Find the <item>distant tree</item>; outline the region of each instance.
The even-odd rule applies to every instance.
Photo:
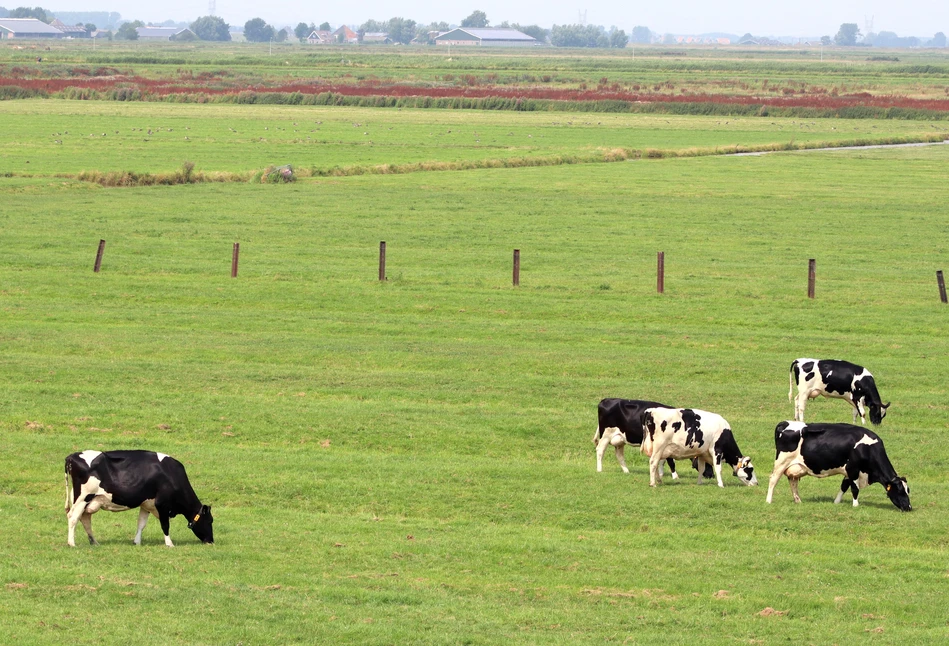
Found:
[[[227,42],[231,40],[230,27],[222,18],[209,15],[200,17],[190,24],[189,27],[200,40],[209,41]]]
[[[610,47],[610,40],[603,31],[602,27],[594,25],[575,25],[553,25],[550,34],[550,41],[552,45],[559,47]]]
[[[649,44],[652,40],[652,32],[648,27],[642,26],[635,26],[632,30],[630,39],[633,43],[644,44]]]
[[[97,30],[97,26],[95,24],[91,23],[90,23],[83,24],[78,25],[83,27],[87,33],[91,35],[93,33]]]
[[[532,37],[540,43],[546,43],[549,32],[550,31],[537,25],[521,25],[516,23],[509,26],[531,37]]]
[[[848,46],[853,46],[857,44],[857,39],[860,34],[859,26],[855,23],[843,23],[834,38],[834,40],[837,45]]]
[[[44,22],[50,22],[53,18],[53,13],[37,6],[32,8],[28,7],[19,7],[10,11],[8,16],[11,18],[35,18]]]
[[[324,31],[330,31],[331,27],[330,23],[326,22],[320,23],[319,30]]]
[[[675,35],[669,33],[665,33],[662,38],[662,43],[667,45],[671,45],[676,44],[676,40]]]
[[[189,28],[182,31],[170,38],[176,42],[188,42],[195,41],[199,40],[198,36]]]
[[[833,42],[833,41],[830,36],[825,35],[821,37],[821,44],[825,46],[830,46]]]
[[[942,48],[946,47],[947,41],[946,35],[942,32],[937,32],[934,36],[930,43],[931,47],[937,47]]]
[[[433,33],[441,33],[449,31],[449,25],[445,22],[433,22],[427,25],[418,25],[416,29],[415,43],[429,45],[435,44]]]
[[[285,42],[289,37],[290,32],[286,28],[282,28],[282,29],[275,33],[274,38],[277,42]]]
[[[489,26],[489,21],[484,11],[474,10],[469,16],[462,20],[461,27],[480,28],[485,28]]]
[[[250,42],[267,42],[276,36],[274,28],[268,24],[261,18],[254,18],[246,22],[244,26],[244,34],[246,39]]]
[[[609,36],[610,47],[615,48],[625,48],[627,45],[629,40],[624,30],[612,30]]]
[[[358,31],[360,30],[364,32],[374,33],[385,32],[387,28],[385,22],[378,21],[373,19],[369,19],[360,26]]]
[[[305,41],[307,37],[312,30],[305,22],[299,22],[294,29],[294,34],[299,41],[301,42]]]
[[[0,18],[4,18],[9,17],[9,10],[4,7],[0,7]]]
[[[393,42],[405,44],[410,43],[416,34],[416,22],[410,19],[406,19],[399,17],[394,17],[387,22],[385,32]]]
[[[115,38],[121,40],[138,40],[139,36],[137,30],[138,27],[145,26],[143,22],[139,20],[135,20],[135,21],[123,23],[115,32]]]

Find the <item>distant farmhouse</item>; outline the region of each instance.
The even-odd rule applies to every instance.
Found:
[[[332,34],[333,42],[337,42],[354,44],[358,42],[358,34],[354,31],[345,25],[343,25]]]
[[[0,39],[60,39],[68,36],[63,31],[34,18],[2,18],[0,21]]]
[[[436,45],[483,46],[531,46],[539,44],[536,39],[517,30],[500,28],[458,28],[438,35],[434,38]]]
[[[193,40],[197,39],[196,34],[188,28],[168,27],[145,26],[136,28],[139,41],[164,41]]]
[[[66,37],[79,38],[87,38],[91,36],[86,30],[84,26],[76,25],[67,25],[57,18],[50,22],[50,26],[60,30],[64,33]]]
[[[331,44],[335,42],[332,31],[328,30],[313,30],[307,38],[307,43],[313,45]]]
[[[377,32],[365,32],[361,41],[365,44],[389,44],[392,42],[387,33]]]

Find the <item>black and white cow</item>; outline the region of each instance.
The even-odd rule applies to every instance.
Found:
[[[769,480],[767,502],[771,503],[775,486],[782,476],[787,476],[795,503],[802,502],[798,493],[798,483],[801,477],[810,475],[821,478],[841,474],[845,477],[834,503],[840,503],[845,492],[850,488],[853,498],[853,506],[858,506],[859,489],[878,482],[884,485],[888,496],[895,506],[904,511],[911,511],[909,488],[905,478],[899,477],[890,462],[881,439],[872,431],[850,424],[807,424],[797,421],[785,421],[778,424],[775,430],[776,457],[774,468]]]
[[[674,409],[650,408],[643,413],[644,438],[640,451],[650,456],[650,486],[656,486],[662,476],[658,468],[664,458],[697,458],[698,484],[703,482],[705,464],[712,464],[719,487],[724,487],[721,475],[722,462],[729,464],[741,482],[750,486],[758,485],[750,458],[742,455],[727,421],[719,415],[696,409]]]
[[[98,544],[92,534],[91,515],[101,509],[109,511],[123,511],[136,507],[140,508],[137,532],[134,539],[136,545],[140,544],[142,532],[150,514],[158,517],[167,547],[174,547],[169,535],[169,519],[182,513],[188,520],[188,526],[202,543],[213,543],[211,506],[202,505],[189,482],[183,464],[165,454],[138,450],[105,452],[87,450],[69,455],[65,461],[66,485],[66,511],[68,519],[68,546],[75,547],[75,526],[81,522],[89,538],[90,544]]]
[[[794,420],[803,422],[806,401],[821,396],[846,399],[853,407],[853,422],[859,413],[862,423],[866,424],[865,413],[865,405],[869,410],[871,422],[876,425],[880,424],[885,416],[890,403],[883,404],[871,373],[863,367],[845,361],[799,358],[792,362],[790,370],[790,379],[789,399],[794,401]],[[795,384],[797,388],[797,394],[795,399],[794,392]]]
[[[624,473],[630,473],[625,463],[624,450],[625,445],[641,445],[643,438],[642,413],[649,407],[671,408],[656,401],[607,398],[600,401],[598,407],[598,426],[592,439],[596,447],[597,471],[602,472],[602,462],[607,446],[612,445],[619,463]],[[674,460],[668,458],[667,462],[673,479],[678,479]],[[705,468],[705,477],[712,477],[711,466]]]

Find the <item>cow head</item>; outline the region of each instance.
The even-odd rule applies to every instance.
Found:
[[[885,485],[887,494],[892,503],[902,511],[912,511],[909,496],[909,488],[905,478],[899,477]]]
[[[202,543],[213,544],[213,518],[211,514],[211,507],[207,505],[203,505],[199,513],[189,519],[188,526]]]
[[[754,468],[750,458],[748,457],[742,457],[734,468],[734,475],[738,477],[746,486],[757,486],[758,482],[754,473]]]
[[[886,415],[887,409],[890,405],[890,403],[877,405],[869,404],[869,414],[871,423],[878,426]]]

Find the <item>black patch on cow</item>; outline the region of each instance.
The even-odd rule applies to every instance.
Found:
[[[795,385],[798,385],[799,381],[798,361],[794,360],[791,365],[790,372],[794,380]]]
[[[668,422],[665,420],[663,420],[660,426],[661,430],[664,431],[666,430]]]
[[[693,409],[683,409],[681,414],[687,435],[685,443],[686,447],[700,446],[704,443],[703,440],[704,435],[701,429],[701,417]]]
[[[682,426],[682,423],[677,421],[672,424],[673,431],[675,432],[681,430]]]
[[[814,366],[814,362],[810,361],[803,364],[801,364],[801,370],[805,372],[812,373]],[[807,378],[810,379],[810,377]]]
[[[814,376],[814,372],[811,371],[806,374],[804,379],[805,383],[810,381],[812,380]]]
[[[825,385],[826,392],[842,395],[850,392],[854,377],[864,371],[863,367],[845,361],[835,360],[821,360],[817,362],[817,368]]]
[[[605,398],[598,405],[598,428],[597,441],[601,438],[605,428],[611,427],[619,428],[627,443],[637,445],[642,443],[644,433],[643,428],[643,413],[650,408],[672,408],[664,404],[657,402],[645,400],[632,400],[617,398]]]

